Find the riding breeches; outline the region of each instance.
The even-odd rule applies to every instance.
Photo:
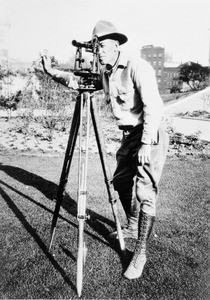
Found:
[[[135,195],[140,204],[140,209],[150,215],[155,216],[156,212],[156,203],[158,192],[158,185],[166,158],[168,143],[168,135],[163,124],[159,127],[157,139],[157,143],[151,144],[151,158],[149,162],[141,166],[138,161],[138,152],[141,145],[142,128],[141,124],[134,127],[128,135],[124,135],[121,145],[116,154],[117,164],[113,179],[113,184],[116,191],[118,191],[120,198],[123,194],[130,195],[127,201],[132,201],[134,195]]]

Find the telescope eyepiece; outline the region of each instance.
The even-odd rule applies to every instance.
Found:
[[[91,42],[81,42],[83,43],[79,42],[75,41],[77,40],[73,40],[72,43],[73,46],[81,48],[92,49],[92,46]]]

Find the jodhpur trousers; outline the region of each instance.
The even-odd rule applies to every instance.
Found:
[[[124,136],[122,143],[116,154],[117,166],[113,179],[113,184],[116,191],[118,191],[120,198],[126,198],[127,203],[122,203],[126,214],[129,213],[133,199],[135,198],[139,201],[141,210],[152,216],[156,216],[156,204],[158,192],[158,185],[166,158],[168,143],[168,135],[165,130],[165,126],[161,125],[158,131],[157,143],[151,145],[151,158],[150,162],[143,165],[139,165],[138,160],[138,153],[141,143],[142,130],[143,128],[141,124],[134,127],[128,135]]]

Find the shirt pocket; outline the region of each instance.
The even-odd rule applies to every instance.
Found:
[[[117,102],[121,107],[122,110],[131,110],[133,106],[133,90],[127,90],[125,91],[121,89],[121,90],[118,91]]]

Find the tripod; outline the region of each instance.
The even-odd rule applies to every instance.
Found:
[[[90,116],[91,115],[94,130],[103,172],[109,200],[114,218],[119,240],[120,248],[124,254],[125,249],[125,245],[121,228],[118,216],[116,200],[113,196],[114,192],[111,173],[106,160],[106,154],[102,130],[97,111],[97,106],[96,99],[91,93],[95,90],[87,89],[79,89],[79,94],[76,101],[69,137],[59,184],[57,192],[56,203],[51,226],[51,236],[49,250],[51,249],[55,232],[56,225],[59,214],[60,206],[61,206],[66,185],[68,181],[68,177],[76,142],[78,133],[79,131],[79,167],[78,176],[79,180],[78,187],[77,212],[78,226],[78,243],[77,266],[77,292],[79,297],[81,296],[83,280],[83,269],[84,267],[87,249],[85,244],[84,231],[85,222],[89,216],[87,216],[86,211],[87,183],[88,149],[89,136]],[[86,126],[85,139],[85,149],[82,149],[82,144],[84,132],[83,120],[85,115]]]

